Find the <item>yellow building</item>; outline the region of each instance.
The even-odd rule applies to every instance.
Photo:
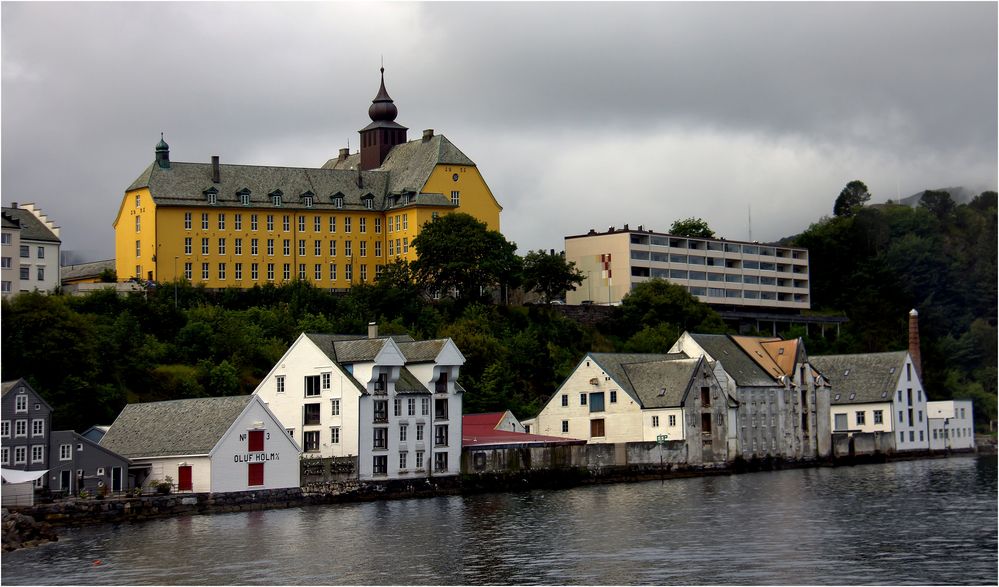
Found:
[[[324,288],[345,289],[356,283],[372,282],[382,266],[397,259],[416,260],[415,249],[410,245],[427,221],[455,211],[470,214],[498,231],[501,208],[473,162],[446,138],[426,129],[419,140],[407,141],[405,128],[394,121],[398,111],[385,90],[383,70],[381,86],[369,109],[370,124],[361,130],[361,150],[351,154],[346,148],[319,169],[221,164],[215,155],[209,163],[170,162],[169,147],[162,139],[156,146],[154,162],[127,188],[115,221],[116,270],[120,280],[131,276],[154,281],[170,281],[178,277],[213,288],[240,287],[302,279]]]

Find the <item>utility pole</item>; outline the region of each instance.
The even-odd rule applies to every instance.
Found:
[[[174,272],[173,279],[174,277],[175,303],[175,310],[178,309],[178,283],[177,264],[179,257],[175,255],[174,264]]]

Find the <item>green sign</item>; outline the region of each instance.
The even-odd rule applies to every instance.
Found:
[[[661,445],[666,443],[668,439],[668,435],[662,434],[664,435],[658,435],[657,438],[657,443]]]

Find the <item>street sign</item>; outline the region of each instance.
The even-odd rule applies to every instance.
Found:
[[[668,435],[664,434],[662,435],[658,435],[657,438],[657,443],[661,445],[666,443],[668,439]]]

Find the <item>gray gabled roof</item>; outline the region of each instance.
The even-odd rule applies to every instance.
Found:
[[[61,280],[65,281],[69,280],[96,277],[101,275],[106,270],[115,270],[115,258],[109,260],[97,261],[65,266],[61,266]]]
[[[25,240],[61,243],[61,240],[53,232],[30,211],[25,209],[4,207],[1,212],[5,219],[17,224],[20,228],[20,239]]]
[[[703,358],[679,358],[673,357],[665,360],[630,364],[625,364],[624,368],[632,386],[640,399],[640,403],[643,408],[681,407],[692,382],[697,374],[697,369]]]
[[[132,404],[127,404],[100,442],[102,446],[130,459],[179,455],[207,455],[214,447],[252,399],[251,395],[203,398]]]
[[[388,191],[393,193],[412,192],[420,192],[434,169],[438,165],[476,166],[474,162],[463,153],[443,135],[435,135],[428,140],[419,139],[406,142],[392,148],[380,167],[372,172],[388,173]],[[360,163],[360,153],[354,153],[343,160],[330,159],[323,165],[323,169],[356,170]]]
[[[896,386],[901,376],[907,355],[907,351],[842,355],[810,356],[810,363],[830,382],[832,395],[831,403],[835,405],[877,402],[891,402],[896,391]]]
[[[730,375],[738,387],[756,387],[777,385],[777,382],[750,357],[727,335],[687,333],[714,361],[720,362],[725,372]]]
[[[22,386],[26,388],[29,392],[33,394],[35,398],[47,407],[51,411],[53,410],[52,406],[23,378],[19,378],[17,379],[0,383],[0,397],[4,397],[12,390]]]
[[[402,394],[429,394],[430,390],[411,373],[407,368],[403,367],[400,372],[400,376],[395,385],[395,392]]]
[[[607,375],[611,376],[632,399],[641,404],[641,398],[631,382],[626,369],[626,365],[682,358],[687,356],[678,353],[668,354],[622,353],[589,353],[588,355]]]
[[[344,209],[366,209],[363,199],[370,194],[374,199],[374,209],[382,209],[385,205],[387,177],[383,172],[363,171],[221,164],[219,183],[212,183],[212,164],[206,163],[172,162],[169,168],[162,168],[154,162],[128,187],[128,191],[147,187],[158,205],[171,206],[208,205],[204,191],[213,188],[217,191],[217,206],[240,206],[240,198],[236,193],[244,189],[250,190],[250,205],[272,207],[278,214],[282,208],[304,209],[302,194],[312,192],[314,209],[335,209],[333,196],[342,196]],[[281,190],[282,207],[273,206],[271,194],[276,190]]]
[[[405,342],[397,344],[404,355],[407,363],[433,362],[440,353],[446,344],[447,339],[432,339],[430,340]]]

